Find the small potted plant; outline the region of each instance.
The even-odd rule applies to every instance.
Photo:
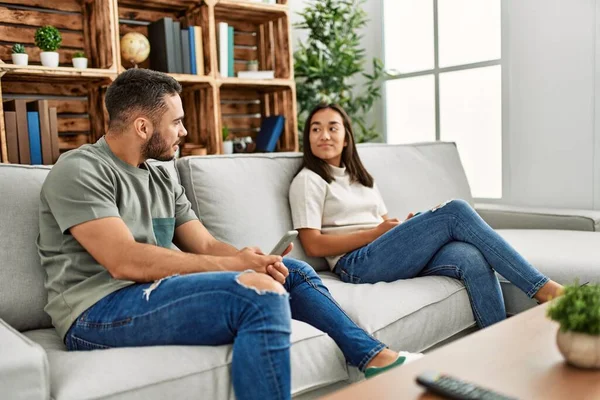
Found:
[[[84,52],[80,51],[76,51],[73,55],[72,61],[74,69],[75,68],[83,69],[87,68],[88,60],[86,57]]]
[[[247,65],[247,70],[250,71],[258,71],[258,61],[256,60],[250,60]]]
[[[21,44],[17,43],[13,45],[12,50],[12,60],[15,65],[26,66],[28,65],[28,54],[26,54],[25,49],[25,47]]]
[[[577,285],[566,286],[562,296],[553,301],[548,310],[547,315],[553,320],[558,322],[560,327],[557,333],[557,344],[560,351],[568,363],[581,368],[600,368],[600,285],[596,284],[581,286]]]
[[[233,141],[230,134],[229,129],[226,125],[222,128],[223,142],[223,154],[232,154],[233,152]]]
[[[43,50],[40,54],[42,65],[49,67],[57,67],[59,64],[59,55],[57,51],[60,47],[62,42],[62,37],[60,32],[57,28],[47,25],[37,29],[34,37],[36,46]]]

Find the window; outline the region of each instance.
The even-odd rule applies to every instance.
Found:
[[[394,75],[385,81],[386,134],[388,143],[409,143],[438,140],[456,142],[474,197],[479,198],[502,198],[502,101],[501,60],[501,0],[384,0],[384,57],[386,70]]]

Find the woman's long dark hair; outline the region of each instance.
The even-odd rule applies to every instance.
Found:
[[[331,109],[337,112],[342,118],[345,131],[345,140],[347,143],[342,152],[341,158],[342,162],[350,176],[351,181],[358,182],[367,187],[373,187],[374,181],[363,165],[357,152],[355,142],[351,121],[349,117],[342,107],[336,104],[320,104],[312,110],[305,124],[303,134],[304,141],[303,160],[303,165],[301,169],[305,167],[322,177],[327,183],[331,183],[334,179],[328,167],[327,162],[315,156],[312,151],[309,137],[311,129],[311,124],[313,116],[318,112],[325,109]]]

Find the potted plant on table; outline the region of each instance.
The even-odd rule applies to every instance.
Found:
[[[36,46],[43,50],[40,54],[42,65],[49,67],[57,67],[59,64],[59,55],[57,51],[60,47],[62,42],[62,37],[60,32],[57,28],[47,25],[37,29],[34,37]]]
[[[17,43],[13,45],[11,57],[12,57],[12,60],[15,65],[26,66],[28,65],[28,54],[26,54],[25,49],[25,47],[21,44]]]
[[[548,309],[548,316],[559,323],[560,327],[557,333],[557,344],[560,351],[568,363],[581,368],[600,368],[600,284],[565,286],[564,294],[553,302]]]
[[[76,68],[83,69],[87,68],[88,60],[86,57],[84,52],[80,51],[76,51],[73,55],[72,61],[73,63],[73,67]]]

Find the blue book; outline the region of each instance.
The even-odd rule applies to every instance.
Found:
[[[271,152],[275,151],[277,142],[279,139],[283,131],[285,119],[282,115],[275,115],[263,119],[261,127],[256,139],[256,151],[261,152]]]
[[[42,165],[42,154],[41,143],[40,130],[39,113],[36,111],[28,111],[27,114],[28,128],[30,147],[31,165]]]
[[[228,26],[228,77],[235,77],[234,66],[234,27],[232,26]]]
[[[190,70],[191,74],[196,75],[197,73],[196,63],[195,36],[194,29],[198,29],[193,26],[189,26],[188,29],[189,44],[190,62]]]

